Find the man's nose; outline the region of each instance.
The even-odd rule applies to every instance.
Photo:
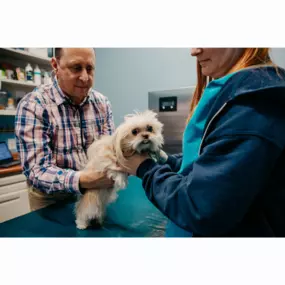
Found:
[[[86,70],[87,69],[83,69],[80,75],[80,78],[79,79],[85,82],[87,82],[89,77],[88,78],[88,74]]]
[[[191,50],[191,54],[192,56],[196,56],[202,52],[202,48],[192,48]]]

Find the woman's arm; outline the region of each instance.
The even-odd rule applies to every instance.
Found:
[[[162,166],[157,164],[151,160],[147,159],[140,165],[137,171],[137,175],[143,179],[143,186],[148,197],[157,208],[176,224],[181,227],[198,235],[205,236],[212,236],[225,234],[233,228],[237,223],[241,221],[255,197],[264,187],[268,179],[277,159],[281,152],[279,148],[270,142],[258,137],[252,136],[230,136],[215,141],[206,147],[202,155],[190,167],[192,168],[186,176],[175,174],[167,164]]]
[[[149,159],[144,160],[137,169],[136,174],[143,179],[143,186],[148,197],[156,207],[177,225],[200,236],[216,236],[225,234],[234,228],[243,218],[254,200],[267,184],[285,143],[285,136],[282,131],[285,124],[284,108],[275,104],[270,100],[263,103],[259,97],[259,102],[251,101],[240,101],[236,104],[229,107],[216,121],[214,129],[212,129],[207,137],[201,154],[193,164],[183,171],[183,175],[175,173],[168,164],[159,165]]]

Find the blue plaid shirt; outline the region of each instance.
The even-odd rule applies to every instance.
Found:
[[[101,135],[109,135],[113,133],[114,129],[114,123],[110,104],[107,98],[101,94],[91,89],[83,102],[78,106],[73,105],[69,98],[64,95],[55,78],[51,84],[41,86],[25,96],[18,105],[15,120],[15,131],[17,143],[17,149],[20,155],[24,175],[26,176],[30,185],[37,189],[49,194],[55,191],[63,191],[73,193],[79,193],[79,172],[85,165],[87,161],[87,150],[94,140],[100,138]]]

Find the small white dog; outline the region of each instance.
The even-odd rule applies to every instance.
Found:
[[[76,224],[78,229],[84,229],[88,227],[91,221],[95,221],[97,224],[102,225],[107,204],[116,200],[118,190],[123,189],[127,186],[128,174],[117,171],[118,165],[124,165],[125,161],[124,153],[135,153],[148,152],[158,158],[166,155],[161,149],[164,141],[162,134],[163,124],[157,120],[157,114],[149,110],[147,111],[126,116],[124,121],[116,130],[112,136],[104,136],[92,144],[88,150],[87,154],[89,159],[85,169],[93,169],[98,172],[106,172],[107,176],[115,181],[113,189],[89,190],[83,195],[76,204]]]

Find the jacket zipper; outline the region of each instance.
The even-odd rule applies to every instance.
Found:
[[[207,132],[210,126],[213,121],[221,112],[227,104],[227,101],[215,114],[210,121],[207,126],[201,141],[198,154],[200,155],[201,153],[202,145],[205,138],[207,134]]]

